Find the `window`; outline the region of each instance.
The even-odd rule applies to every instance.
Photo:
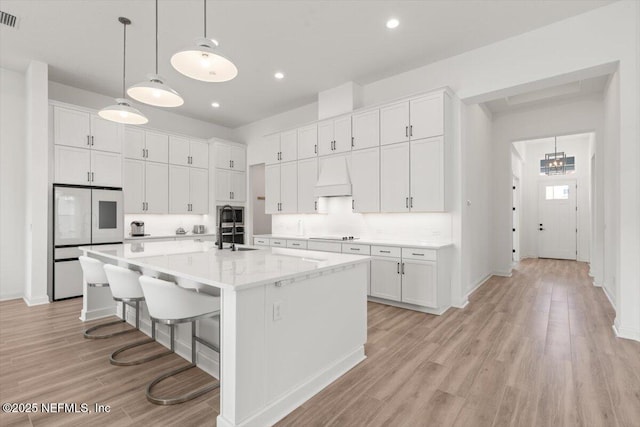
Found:
[[[569,197],[569,185],[557,185],[553,186],[546,186],[546,190],[545,199],[548,200],[567,200]]]

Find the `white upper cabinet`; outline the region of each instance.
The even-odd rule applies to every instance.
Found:
[[[246,171],[246,149],[235,145],[216,142],[214,146],[215,148],[215,164],[216,168],[241,171]]]
[[[265,162],[267,165],[274,164],[278,164],[280,161],[280,133],[275,134],[264,137],[264,141],[265,149],[267,154]]]
[[[122,153],[122,143],[123,125],[103,119],[96,115],[92,114],[90,118],[91,128],[91,148],[95,150],[107,151],[117,153]]]
[[[385,145],[408,141],[409,139],[409,102],[401,102],[380,108],[380,144]]]
[[[410,130],[409,135],[412,140],[426,138],[443,135],[444,131],[444,95],[442,92],[433,94],[410,100]]]
[[[169,167],[169,213],[181,214],[183,213],[204,214],[208,214],[208,171],[203,169],[171,165]]]
[[[120,154],[95,150],[91,150],[91,185],[113,187],[122,187],[122,159]]]
[[[246,174],[241,171],[235,171],[220,169],[216,169],[216,200],[221,201],[227,201],[242,202],[246,201]]]
[[[298,194],[297,199],[298,209],[298,213],[317,213],[317,199],[314,194],[318,176],[318,161],[316,158],[297,161],[297,174]]]
[[[356,150],[351,153],[351,164],[350,171],[352,187],[352,206],[353,212],[380,212],[380,150],[378,147],[365,150]]]
[[[146,156],[145,132],[139,128],[126,127],[124,131],[124,137],[123,154],[125,158],[139,160],[145,160]],[[126,202],[125,207],[126,209]]]
[[[322,122],[318,123],[317,127],[318,131],[318,155],[325,155],[332,154],[333,152],[334,128],[332,120]]]
[[[168,152],[169,148],[168,143],[169,137],[165,134],[145,131],[136,128],[126,127],[124,133],[124,145],[123,152],[125,158],[141,160],[145,160],[162,163],[168,163]]]
[[[145,213],[164,214],[168,213],[168,194],[169,166],[165,163],[146,162],[145,167]]]
[[[381,212],[409,212],[409,195],[410,191],[409,178],[410,156],[409,143],[388,145],[380,147],[380,186],[381,208]]]
[[[209,165],[209,145],[207,142],[195,140],[190,140],[190,166],[204,169],[208,169]]]
[[[293,161],[297,159],[297,130],[289,130],[291,131],[282,132],[280,135],[280,161],[283,162]]]
[[[54,154],[55,160],[55,182],[60,183],[84,185],[91,185],[91,163],[90,150],[60,145],[56,145]]]
[[[378,109],[356,114],[352,115],[352,150],[356,150],[376,147],[380,145],[380,112]]]
[[[297,130],[297,143],[298,159],[306,159],[316,157],[318,152],[318,127],[315,123],[312,125],[302,127]]]
[[[232,145],[230,150],[231,156],[231,169],[239,171],[246,171],[246,148]]]
[[[189,139],[176,136],[169,136],[169,163],[174,165],[189,166],[190,164],[190,143]]]
[[[191,204],[189,213],[196,214],[208,214],[208,170],[197,168],[189,168],[189,188],[190,204]]]
[[[280,213],[296,213],[297,211],[298,184],[297,175],[297,162],[281,163],[281,195],[280,199],[281,203],[280,209]]]
[[[123,126],[120,124],[105,120],[94,114],[90,113],[66,108],[58,106],[54,106],[54,144],[93,149],[118,153],[122,152]]]
[[[124,213],[143,213],[146,207],[145,202],[145,162],[141,160],[125,159],[124,162],[124,195]]]
[[[230,185],[232,196],[232,200],[236,202],[246,202],[246,174],[241,171],[231,171]]]
[[[351,148],[351,115],[338,118],[318,123],[318,154],[319,156],[339,153],[349,151]]]
[[[280,205],[280,164],[273,165],[267,165],[265,168],[265,213],[270,214],[279,213]]]
[[[411,185],[410,200],[410,207],[411,211],[420,212],[426,212],[445,211],[444,172],[443,168],[444,162],[444,137],[437,137],[418,140],[410,142],[410,153],[411,157],[410,172],[410,181]]]

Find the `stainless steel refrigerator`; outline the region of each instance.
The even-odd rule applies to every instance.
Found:
[[[53,290],[51,299],[55,301],[74,297],[83,296],[83,276],[78,257],[82,254],[78,247],[87,245],[122,243],[124,234],[123,221],[123,200],[122,189],[89,187],[54,184],[53,219]]]

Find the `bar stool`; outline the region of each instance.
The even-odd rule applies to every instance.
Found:
[[[140,274],[127,268],[106,264],[104,267],[104,271],[109,282],[114,299],[126,303],[135,303],[136,311],[136,329],[139,330],[140,318],[139,304],[145,300],[139,281]],[[111,364],[118,366],[127,366],[138,365],[167,355],[173,352],[169,351],[137,359],[126,361],[115,359],[118,355],[130,349],[151,343],[156,342],[156,328],[155,321],[151,318],[151,325],[152,337],[141,340],[124,346],[114,351],[109,357]]]
[[[150,316],[154,321],[171,326],[171,351],[175,351],[175,324],[191,322],[191,364],[163,374],[150,382],[146,389],[146,397],[152,403],[160,405],[169,405],[182,403],[193,399],[219,387],[219,381],[214,384],[206,386],[194,391],[175,398],[167,399],[157,397],[152,394],[152,388],[163,380],[190,369],[196,367],[196,343],[198,342],[218,352],[218,346],[201,338],[196,335],[196,321],[201,319],[219,317],[220,313],[220,297],[196,292],[182,288],[175,283],[145,276],[141,276],[139,280],[143,290]]]
[[[84,256],[80,256],[79,259],[83,272],[84,277],[88,287],[110,287],[109,282],[104,270],[104,263],[96,259]],[[119,320],[100,324],[92,327],[84,331],[84,338],[91,339],[104,339],[135,331],[137,329],[130,329],[119,331],[113,333],[100,335],[93,335],[90,333],[102,328],[126,322],[126,317],[125,302],[122,300],[122,308],[123,318]],[[137,312],[137,305],[136,307],[136,314]]]

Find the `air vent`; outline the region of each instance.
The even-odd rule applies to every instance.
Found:
[[[10,27],[15,28],[18,26],[19,20],[17,16],[7,13],[3,11],[0,11],[0,23],[4,25],[6,25]]]

